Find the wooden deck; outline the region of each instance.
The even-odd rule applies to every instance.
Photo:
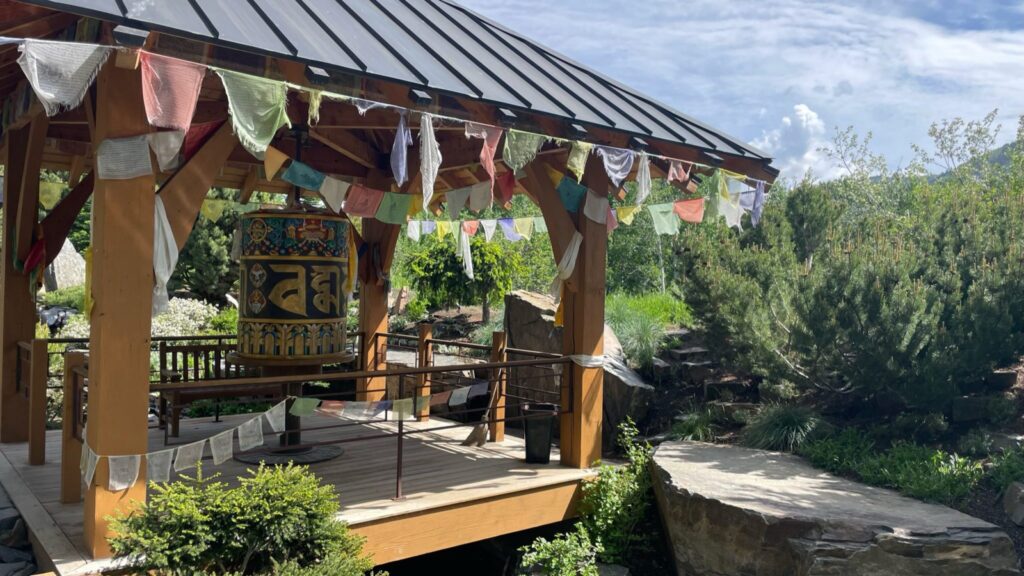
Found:
[[[334,485],[341,498],[341,518],[368,538],[367,549],[379,564],[550,523],[572,516],[580,481],[594,472],[560,466],[556,449],[550,465],[525,464],[523,440],[509,435],[502,443],[489,443],[481,448],[460,446],[470,428],[432,430],[451,423],[434,417],[428,423],[406,422],[406,428],[427,431],[404,438],[403,500],[395,501],[397,439],[390,438],[341,444],[346,452],[335,460],[311,465],[311,469],[326,482]],[[29,466],[27,444],[0,444],[0,480],[23,515],[40,547],[51,560],[56,574],[92,574],[110,566],[109,562],[89,560],[82,541],[83,506],[60,503],[60,430],[47,432],[46,463],[40,466]],[[181,437],[171,441],[177,445],[197,440],[238,425],[250,416],[227,416],[218,424],[210,418],[182,420]],[[383,422],[303,433],[303,441],[325,441],[395,430],[397,423]],[[214,467],[207,446],[204,473],[218,472],[229,482],[251,467],[233,460]],[[304,427],[326,426],[340,422],[327,416],[316,415],[304,419]],[[163,449],[163,431],[149,429],[149,449]],[[268,444],[278,437],[267,435]]]

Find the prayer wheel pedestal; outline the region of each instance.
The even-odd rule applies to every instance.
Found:
[[[303,446],[301,438],[301,418],[290,413],[292,401],[288,401],[285,419],[285,433],[280,436],[279,448],[267,448],[237,455],[235,459],[243,463],[256,464],[263,462],[270,465],[291,463],[300,464],[310,464],[330,460],[342,455],[344,451],[341,447],[333,445],[321,446]],[[322,374],[322,366],[318,364],[306,365],[260,365],[260,377],[307,375]],[[286,397],[298,397],[302,395],[302,383],[283,384],[282,395]],[[234,359],[244,364],[245,359]]]

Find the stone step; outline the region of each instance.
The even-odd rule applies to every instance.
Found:
[[[682,348],[670,350],[668,353],[670,357],[678,361],[687,360],[692,360],[696,357],[704,358],[709,353],[708,349],[698,346],[692,346],[690,347]]]

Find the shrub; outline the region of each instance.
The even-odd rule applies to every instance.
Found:
[[[218,313],[217,309],[214,305],[198,300],[179,298],[172,298],[169,302],[167,311],[153,318],[151,332],[152,336],[184,336],[201,334]]]
[[[234,334],[237,332],[238,318],[238,309],[232,306],[230,306],[220,310],[214,317],[209,320],[207,329],[212,334]]]
[[[961,456],[907,442],[897,442],[891,449],[868,460],[860,467],[859,476],[868,483],[893,488],[909,496],[952,506],[963,500],[974,488],[984,475],[981,464]]]
[[[716,439],[715,419],[710,409],[701,409],[678,415],[671,428],[671,435],[674,439],[681,440],[712,442]]]
[[[627,418],[619,427],[618,441],[628,460],[627,464],[619,466],[602,466],[596,478],[583,485],[583,494],[580,506],[580,522],[588,534],[601,544],[603,549],[598,555],[600,561],[608,563],[621,563],[633,552],[633,548],[649,546],[647,534],[639,533],[636,528],[644,518],[650,504],[651,494],[651,482],[648,467],[651,457],[651,446],[638,440],[638,432],[633,421]]]
[[[1018,407],[1016,399],[1011,396],[994,396],[987,402],[988,419],[991,423],[1000,426],[1006,425],[1010,423],[1016,418],[1018,411]]]
[[[414,297],[407,303],[404,314],[412,322],[418,322],[425,319],[427,316],[427,304],[421,299]]]
[[[195,477],[164,485],[153,484],[149,499],[133,511],[112,518],[111,546],[115,556],[124,560],[134,569],[161,574],[268,573],[282,563],[298,575],[300,568],[339,566],[349,571],[329,573],[356,576],[370,569],[373,562],[361,557],[362,540],[348,532],[347,526],[335,518],[339,505],[332,487],[323,485],[307,468],[298,466],[268,467],[262,465],[241,479],[238,487],[229,489],[225,483],[203,478],[201,467]]]
[[[824,424],[820,417],[809,407],[790,404],[777,404],[767,406],[751,419],[742,432],[741,438],[744,445],[760,449],[790,451],[795,451],[811,438],[814,433],[822,431]]]
[[[621,344],[624,355],[631,364],[642,369],[649,368],[657,355],[665,338],[665,326],[657,318],[644,314],[635,314],[620,323],[615,329],[616,334]]]
[[[797,451],[803,456],[807,458],[814,466],[836,474],[845,475],[856,475],[863,464],[874,455],[874,443],[865,436],[862,431],[852,428],[847,428],[838,434],[821,437],[807,442]]]
[[[988,474],[989,481],[1001,492],[1005,490],[1011,483],[1015,482],[1024,481],[1024,449],[1016,448],[1017,449],[1007,451],[994,457],[990,468]]]
[[[599,540],[593,541],[585,528],[578,523],[573,531],[557,535],[551,540],[540,537],[528,546],[519,549],[523,553],[520,566],[547,576],[598,576],[597,557],[603,550]]]
[[[72,286],[49,292],[42,293],[40,299],[42,303],[47,306],[57,306],[75,309],[79,311],[83,311],[84,307],[83,303],[84,299],[84,286]]]
[[[980,429],[973,429],[958,440],[957,445],[957,449],[960,453],[975,457],[986,457],[992,452],[994,444],[991,434],[984,430]]]

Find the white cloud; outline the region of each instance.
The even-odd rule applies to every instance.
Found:
[[[818,178],[827,178],[836,175],[836,169],[818,149],[827,144],[825,123],[816,112],[805,104],[798,104],[793,107],[792,115],[783,116],[779,126],[764,131],[752,144],[775,158],[774,165],[781,170],[781,176],[785,178],[799,179],[809,170]]]
[[[909,154],[911,143],[926,144],[928,124],[951,117],[979,118],[998,107],[1001,121],[1016,125],[1015,117],[1024,113],[1024,75],[1012,73],[1024,63],[1024,26],[1019,5],[1008,7],[1004,0],[944,0],[940,2],[893,2],[886,0],[729,0],[646,0],[639,2],[609,0],[457,0],[508,26],[716,127],[749,140],[760,140],[779,130],[780,146],[786,131],[795,132],[801,120],[792,105],[801,102],[819,115],[828,128],[854,126],[859,133],[874,132],[874,145],[896,165]],[[782,116],[790,116],[791,126],[775,125]],[[810,157],[802,165],[815,163]]]

